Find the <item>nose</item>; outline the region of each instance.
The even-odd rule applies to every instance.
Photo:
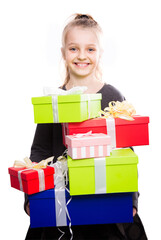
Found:
[[[84,50],[80,50],[78,55],[78,59],[81,60],[85,60],[86,59],[86,55]]]

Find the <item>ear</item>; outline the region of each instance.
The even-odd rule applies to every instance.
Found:
[[[61,49],[62,56],[65,61],[65,52],[63,46]]]

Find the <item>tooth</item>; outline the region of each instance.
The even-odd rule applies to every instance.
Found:
[[[78,64],[78,66],[83,67],[87,65],[88,64]]]

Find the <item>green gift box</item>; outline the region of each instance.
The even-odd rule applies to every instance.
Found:
[[[129,148],[123,149],[114,149],[109,157],[99,158],[94,158],[74,160],[68,156],[69,179],[70,195],[83,195],[88,194],[107,193],[130,192],[134,192],[138,191],[138,179],[137,168],[138,158],[136,154]]]
[[[57,95],[38,97],[33,97],[32,99],[32,103],[34,107],[34,117],[35,123],[50,123],[77,122],[81,122],[88,119],[97,117],[98,113],[101,109],[101,104],[102,94],[98,93],[96,94],[85,94],[63,95]]]

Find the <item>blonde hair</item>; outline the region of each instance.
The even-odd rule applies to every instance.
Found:
[[[99,47],[101,48],[101,39],[100,39],[102,34],[102,30],[98,23],[93,19],[91,15],[81,14],[76,14],[72,15],[72,20],[70,20],[64,28],[62,35],[62,46],[64,49],[65,45],[66,37],[69,30],[73,27],[78,27],[94,29],[98,39],[99,43]],[[100,63],[99,63],[96,69],[96,78],[101,81],[102,79],[102,72],[101,68]],[[63,85],[65,85],[69,82],[70,78],[70,76],[69,71],[67,66],[65,64],[65,72],[66,70],[65,76],[65,80]]]

